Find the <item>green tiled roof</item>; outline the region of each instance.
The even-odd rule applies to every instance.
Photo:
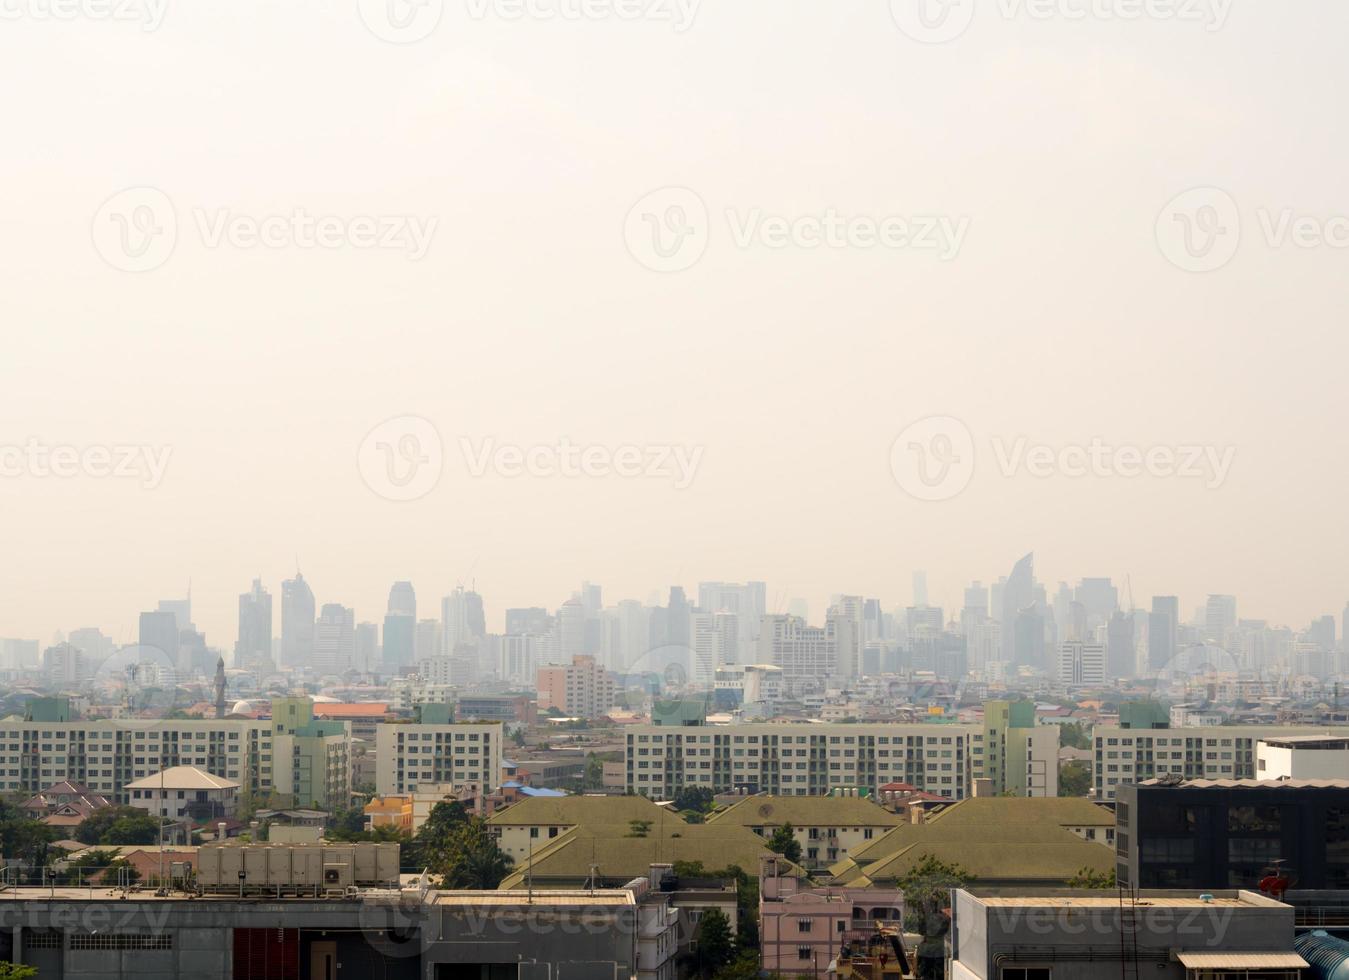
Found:
[[[790,823],[794,826],[821,826],[892,827],[904,822],[902,818],[867,799],[857,797],[779,796],[761,794],[748,797],[708,817],[708,824],[732,824],[745,827],[772,826]]]

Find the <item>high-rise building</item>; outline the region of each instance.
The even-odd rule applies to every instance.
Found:
[[[260,579],[254,579],[250,592],[239,595],[238,616],[238,634],[235,650],[235,667],[250,668],[271,663],[272,653],[272,598],[264,589]]]
[[[443,657],[444,653],[443,634],[440,621],[435,619],[422,619],[417,622],[414,635],[414,650],[418,661],[428,658]]]
[[[355,658],[353,666],[358,671],[363,673],[373,671],[378,668],[380,659],[379,652],[379,628],[377,623],[364,622],[357,624],[355,632]]]
[[[507,609],[505,615],[505,633],[509,635],[537,635],[541,636],[549,634],[553,628],[553,618],[546,609],[538,607]]]
[[[1103,686],[1105,682],[1105,648],[1102,644],[1078,640],[1067,640],[1060,645],[1056,676],[1059,683],[1071,687],[1096,687]]]
[[[486,628],[482,597],[474,591],[467,591],[461,586],[442,600],[443,652],[452,656],[460,645],[477,646],[486,635]]]
[[[406,581],[395,582],[391,589],[383,629],[383,667],[388,673],[396,674],[416,663],[417,658],[416,645],[416,599],[412,584]]]
[[[1112,614],[1118,609],[1118,591],[1109,578],[1083,578],[1074,591],[1074,599],[1082,605],[1085,616],[1087,633],[1107,623]]]
[[[295,578],[282,581],[281,662],[283,666],[307,667],[312,665],[314,653],[314,631],[316,610],[314,594],[298,569]]]
[[[142,660],[152,656],[155,661],[177,667],[180,629],[174,612],[170,610],[145,612],[140,613],[138,643],[142,650]],[[155,654],[163,654],[162,658]]]
[[[746,583],[700,582],[698,586],[698,608],[713,613],[731,613],[737,615],[737,651],[752,651],[757,641],[763,617],[766,612],[766,584],[761,581],[751,581]],[[726,662],[738,662],[733,659]]]
[[[1177,596],[1153,596],[1148,626],[1148,666],[1151,671],[1158,671],[1167,668],[1173,661],[1178,651],[1179,611],[1179,601]]]
[[[559,608],[556,621],[556,641],[552,653],[557,663],[568,664],[584,653],[585,626],[585,608],[578,598],[571,598]]]
[[[1136,614],[1132,612],[1127,613],[1117,610],[1111,615],[1106,628],[1106,672],[1109,679],[1132,678],[1137,672]]]
[[[1229,595],[1210,595],[1206,601],[1204,622],[1205,632],[1203,639],[1207,642],[1229,649],[1235,644],[1237,620],[1236,597]]]
[[[1024,611],[1033,607],[1036,600],[1036,593],[1033,568],[1033,552],[1022,557],[1014,566],[1001,588],[1002,659],[1011,664],[1025,664],[1038,665],[1038,659],[1031,659],[1036,652],[1034,647],[1027,649],[1028,639],[1021,636],[1030,628],[1023,629],[1017,619]],[[1042,617],[1036,616],[1041,623],[1042,630]]]
[[[339,604],[326,604],[322,607],[315,629],[315,651],[313,662],[314,670],[321,674],[340,674],[352,669],[356,659],[354,610]]]
[[[840,613],[831,613],[824,627],[811,627],[797,617],[773,614],[765,616],[759,640],[757,661],[782,668],[784,685],[793,693],[821,689],[826,685],[852,679],[860,665],[856,624],[852,618]]]
[[[538,668],[536,688],[538,710],[544,712],[554,709],[569,717],[595,718],[613,706],[616,690],[613,676],[588,655],[575,656],[569,665],[546,665]]]

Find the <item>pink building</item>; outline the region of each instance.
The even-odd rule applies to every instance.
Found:
[[[544,666],[537,668],[537,710],[544,713],[553,707],[568,717],[594,718],[599,716],[612,707],[616,691],[613,675],[602,667],[590,656],[574,656],[572,664]]]
[[[774,856],[761,857],[760,878],[760,904],[761,970],[786,976],[826,977],[831,963],[838,954],[843,941],[872,934],[878,921],[898,927],[902,920],[903,901],[901,891],[894,889],[823,887],[809,887],[799,879],[779,875],[778,859]]]

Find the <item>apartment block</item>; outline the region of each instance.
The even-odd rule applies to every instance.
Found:
[[[1209,727],[1136,729],[1132,728],[1098,727],[1093,732],[1094,747],[1093,782],[1096,799],[1114,800],[1117,786],[1163,776],[1173,776],[1184,780],[1207,779],[1237,780],[1257,778],[1256,746],[1262,739],[1314,734],[1322,736],[1349,736],[1349,728],[1311,729],[1305,726],[1223,726]]]
[[[593,656],[578,655],[573,657],[571,665],[553,665],[539,667],[537,677],[537,710],[544,712],[554,708],[568,716],[587,718],[593,718],[612,708],[616,691],[613,675],[598,664]]]
[[[766,723],[725,726],[634,726],[626,735],[627,789],[655,798],[668,799],[684,787],[705,787],[717,792],[769,793],[776,795],[820,796],[837,789],[855,788],[871,790],[890,782],[901,782],[957,800],[969,797],[975,772],[974,749],[982,743],[982,731],[974,726],[922,724],[810,724]]]
[[[495,790],[500,780],[504,731],[500,724],[382,724],[376,734],[376,786],[379,793],[385,795],[412,793],[420,786],[434,784],[475,785],[485,793]]]

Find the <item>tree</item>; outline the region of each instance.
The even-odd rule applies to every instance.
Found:
[[[469,815],[464,806],[457,801],[446,801],[434,805],[425,822],[414,838],[413,857],[416,863],[429,867],[445,864],[455,843],[455,834],[469,822]]]
[[[36,968],[24,965],[7,962],[0,962],[0,980],[27,980],[37,975]]]
[[[921,977],[940,976],[944,954],[943,937],[949,924],[945,911],[949,906],[951,890],[967,883],[972,876],[958,865],[946,863],[929,854],[925,856],[904,875],[896,879],[896,885],[904,894],[905,930],[923,936],[918,952],[918,970]]]
[[[697,931],[699,973],[706,978],[732,961],[735,953],[729,921],[724,913],[717,909],[713,908],[704,911],[700,919]]]
[[[513,861],[511,857],[500,850],[496,840],[481,818],[474,816],[453,832],[449,848],[441,863],[432,866],[432,870],[442,875],[441,887],[448,889],[492,890],[498,888],[502,880],[509,874]]]
[[[759,958],[757,950],[741,948],[735,959],[714,974],[713,980],[759,980]]]
[[[74,838],[82,843],[101,845],[155,844],[159,840],[160,824],[158,818],[152,816],[146,811],[132,806],[112,806],[96,810],[76,827]]]
[[[1092,745],[1091,735],[1086,729],[1085,725],[1079,722],[1070,722],[1060,725],[1060,744],[1066,747],[1078,749],[1090,749]]]
[[[16,807],[6,802],[0,802],[0,857],[17,859],[30,866],[44,866],[47,862],[48,845],[57,839],[57,832],[39,821],[28,818]]]
[[[801,858],[801,847],[794,835],[791,823],[786,823],[775,828],[766,845],[769,849],[783,856],[793,863],[799,863]]]
[[[1071,878],[1067,882],[1068,887],[1076,889],[1113,889],[1117,887],[1116,871],[1112,868],[1105,872],[1101,872],[1084,866]]]
[[[684,787],[676,793],[673,802],[674,809],[681,811],[693,811],[703,814],[708,814],[714,808],[715,802],[713,791],[707,787]]]
[[[1092,774],[1088,763],[1081,761],[1070,761],[1060,765],[1059,778],[1059,795],[1065,797],[1084,797],[1088,796],[1093,785]]]

